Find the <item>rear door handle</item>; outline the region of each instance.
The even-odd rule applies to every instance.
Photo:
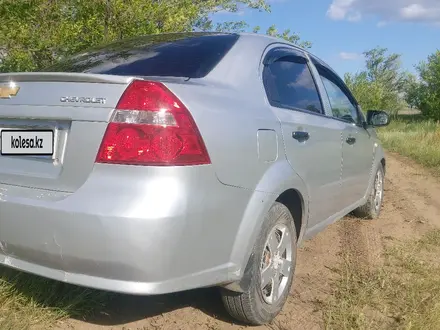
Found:
[[[353,145],[356,141],[356,138],[351,136],[347,137],[346,141],[349,145]]]
[[[301,142],[307,141],[308,140],[310,136],[308,132],[300,131],[296,131],[292,132],[292,137],[298,141]]]

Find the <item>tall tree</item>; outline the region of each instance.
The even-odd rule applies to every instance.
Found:
[[[243,21],[214,24],[211,18],[211,14],[221,11],[236,12],[242,8],[247,8],[270,12],[270,7],[265,0],[93,0],[89,1],[79,0],[0,0],[0,18],[2,23],[0,27],[0,72],[23,71],[32,71],[48,66],[60,57],[75,53],[96,45],[128,37],[165,32],[181,32],[199,30],[240,31],[247,29],[248,25]],[[289,31],[283,36],[292,41],[300,44],[300,38]]]
[[[420,83],[418,80],[416,75],[412,74],[408,74],[404,92],[405,94],[405,100],[411,108],[415,108],[414,107],[418,108],[420,107],[421,97]]]
[[[404,94],[407,78],[407,74],[401,69],[400,54],[388,54],[388,49],[378,47],[363,53],[365,58],[365,70],[355,74],[345,73],[345,81],[361,105],[363,109],[377,109],[386,110],[392,114],[396,114],[404,105]]]
[[[426,61],[422,61],[417,67],[420,77],[420,82],[417,95],[418,99],[418,105],[423,114],[429,118],[440,121],[440,50],[437,50],[435,53],[430,55]]]
[[[402,92],[406,82],[407,76],[401,69],[401,55],[394,53],[387,55],[388,49],[378,47],[371,50],[364,52],[364,54],[366,61],[366,69],[367,75],[370,81],[377,81],[382,83],[393,91],[398,92]]]

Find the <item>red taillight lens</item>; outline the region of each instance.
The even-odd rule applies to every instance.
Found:
[[[162,84],[158,82],[137,80],[132,82],[120,99],[118,104],[106,131],[95,162],[104,163],[139,165],[173,165],[171,166],[209,164],[210,160],[203,141],[191,115],[183,103]]]

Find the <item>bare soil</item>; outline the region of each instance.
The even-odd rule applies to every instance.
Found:
[[[348,216],[329,227],[310,241],[306,241],[299,250],[297,270],[292,290],[283,311],[271,325],[252,328],[257,329],[307,329],[324,329],[322,310],[319,303],[327,300],[332,293],[331,282],[337,275],[333,270],[341,260],[341,254],[350,253],[361,267],[375,267],[380,258],[384,247],[396,240],[418,238],[431,229],[440,227],[440,182],[431,175],[429,171],[407,159],[394,154],[388,154],[384,204],[380,218],[372,221],[360,221],[352,217]],[[246,326],[234,323],[224,310],[216,289],[202,289],[175,294],[150,297],[138,297],[118,295],[107,309],[86,320],[67,320],[58,325],[58,329],[133,329],[195,330],[246,329]]]

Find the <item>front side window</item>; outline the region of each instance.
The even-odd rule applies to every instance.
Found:
[[[321,78],[329,99],[333,114],[333,117],[352,123],[359,124],[359,118],[356,106],[352,103],[350,99],[338,85],[338,84],[331,80],[327,77],[321,74]]]
[[[322,107],[320,98],[310,70],[305,59],[301,58],[289,58],[281,58],[265,67],[263,74],[264,83],[267,94],[271,104],[278,107],[306,110],[318,113],[322,113]]]

